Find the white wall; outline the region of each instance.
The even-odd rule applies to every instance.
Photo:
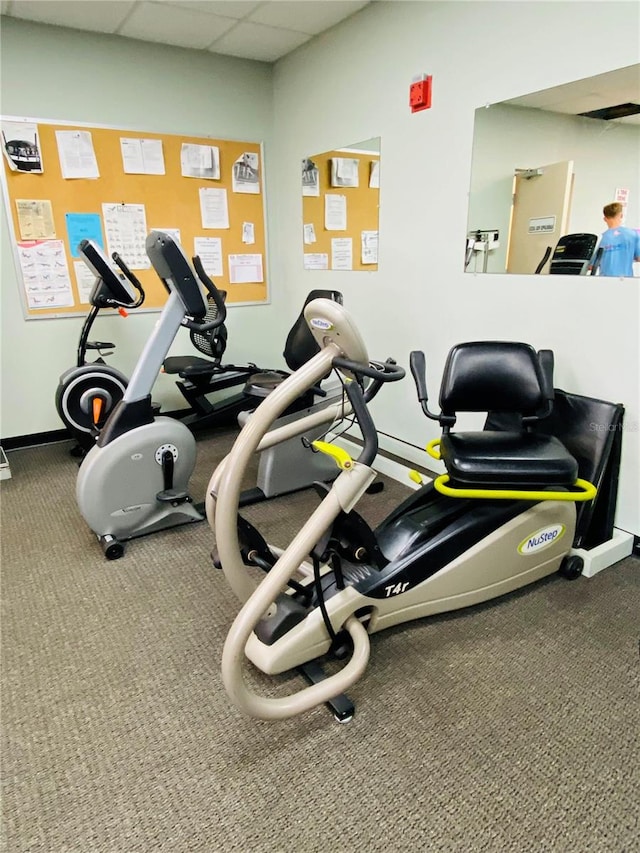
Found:
[[[520,339],[555,350],[557,384],[568,390],[623,402],[628,408],[617,524],[640,534],[638,399],[640,306],[637,281],[615,282],[615,292],[603,281],[565,278],[463,274],[460,254],[466,232],[475,108],[638,62],[639,7],[633,2],[395,2],[376,2],[276,64],[272,102],[271,73],[265,66],[141,43],[56,30],[2,19],[3,112],[170,131],[266,139],[272,306],[231,310],[229,351],[234,358],[279,354],[291,310],[313,286],[341,289],[375,357],[393,356],[406,366],[411,348],[426,350],[429,382],[434,398],[447,351],[457,341],[486,338]],[[304,272],[302,263],[300,161],[304,156],[381,135],[382,171],[379,272]],[[57,428],[51,400],[58,375],[72,361],[79,321],[22,321],[13,266],[3,224],[2,299],[3,323],[3,436]],[[373,409],[380,430],[420,446],[437,433],[419,410],[410,378],[383,391]],[[407,92],[413,75],[424,72],[434,75],[433,109],[410,115]],[[133,361],[133,346],[121,345],[117,365],[128,371]],[[382,444],[424,462],[424,455],[384,437]],[[141,341],[153,319],[135,318]]]
[[[172,132],[265,142],[266,171],[272,147],[272,65],[120,38],[39,25],[2,17],[2,114],[82,122],[158,132]],[[2,216],[1,310],[2,314],[2,383],[0,435],[5,438],[61,428],[55,409],[54,394],[60,373],[74,364],[82,318],[24,320],[6,218]],[[228,315],[229,343],[225,358],[242,363],[250,359],[266,366],[280,367],[284,337],[300,306],[283,309],[278,281],[277,251],[269,251],[272,305],[231,308]],[[129,375],[158,313],[131,314],[125,323],[116,315],[100,317],[94,326],[95,338],[114,341],[118,348],[109,362]],[[160,376],[153,396],[167,410],[186,406],[171,377]],[[172,352],[177,355],[193,352],[186,330],[181,330]],[[273,333],[262,333],[273,326]]]
[[[602,215],[603,205],[615,200],[615,188],[628,188],[630,193],[625,222],[631,227],[640,227],[640,127],[502,104],[476,110],[473,145],[473,160],[470,194],[468,229],[499,228],[501,236],[500,247],[489,255],[487,272],[505,272],[506,254],[514,168],[532,168],[565,160],[574,160],[573,199],[567,233],[585,232],[599,234],[606,228]],[[549,244],[558,239],[559,235],[550,235]],[[635,266],[635,274],[640,276],[640,266]]]
[[[436,398],[440,373],[449,348],[458,341],[487,338],[519,339],[556,350],[556,384],[578,393],[624,402],[628,409],[617,523],[623,528],[640,534],[640,510],[638,493],[639,449],[639,283],[633,280],[608,284],[599,279],[577,281],[571,277],[473,276],[462,272],[461,249],[466,231],[475,108],[638,62],[639,7],[634,3],[600,2],[480,2],[381,2],[370,5],[350,19],[276,64],[274,122],[279,136],[271,175],[278,213],[276,239],[281,252],[282,286],[296,299],[314,285],[341,289],[375,357],[393,356],[406,366],[411,348],[426,350],[431,395]],[[300,161],[303,156],[381,135],[380,271],[373,273],[302,271]],[[382,391],[373,410],[379,429],[420,446],[437,434],[434,426],[421,415],[410,379]],[[408,91],[412,76],[425,72],[433,75],[433,108],[413,115],[408,109]],[[386,445],[407,455],[406,446],[387,440]]]

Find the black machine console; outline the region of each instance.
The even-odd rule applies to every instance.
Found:
[[[146,240],[146,251],[153,267],[166,286],[169,281],[179,293],[184,305],[187,314],[197,319],[202,319],[206,315],[207,305],[190,263],[182,248],[169,234],[159,231],[151,231]]]
[[[112,306],[114,302],[124,307],[133,306],[137,300],[138,296],[125,278],[118,275],[113,269],[108,259],[98,244],[89,240],[82,240],[78,246],[79,252],[85,262],[96,276],[96,280],[90,296],[91,304],[98,307]]]

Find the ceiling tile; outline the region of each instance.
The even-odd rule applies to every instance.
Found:
[[[264,26],[248,22],[240,22],[234,29],[212,44],[210,51],[263,61],[272,62],[309,40],[310,36],[304,33]]]
[[[236,24],[236,20],[163,3],[151,2],[143,2],[138,4],[131,15],[120,29],[119,34],[127,37],[196,49],[206,48],[220,36]]]
[[[126,0],[113,0],[113,2],[96,2],[86,3],[67,0],[15,0],[11,4],[10,13],[13,17],[84,30],[111,33],[115,32],[135,4]]]
[[[230,18],[239,19],[243,18],[253,11],[261,4],[260,0],[164,0],[166,3],[180,7],[185,7]]]
[[[368,0],[316,0],[306,0],[306,2],[289,2],[289,0],[279,0],[279,2],[269,2],[261,4],[259,8],[249,16],[249,21],[276,27],[281,27],[314,35],[323,31],[356,12],[368,4]]]

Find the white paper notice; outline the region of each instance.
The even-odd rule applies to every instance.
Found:
[[[226,189],[200,188],[199,192],[202,224],[202,228],[223,229],[229,229],[229,223],[227,193]]]
[[[331,186],[338,187],[359,187],[358,167],[359,163],[358,159],[345,158],[331,158]]]
[[[136,204],[104,203],[102,207],[105,232],[109,255],[116,252],[121,256],[130,269],[149,269],[151,265],[145,247],[147,232],[145,209],[144,205]]]
[[[370,165],[370,169],[369,188],[380,188],[380,160],[377,161],[372,161]]]
[[[614,197],[614,201],[618,202],[625,206],[628,204],[629,198],[629,188],[616,188]]]
[[[319,173],[315,162],[308,158],[302,160],[302,195],[305,196],[319,197]]]
[[[331,243],[332,265],[332,270],[353,270],[353,263],[352,238],[332,238]]]
[[[334,194],[325,194],[325,230],[346,230],[347,226],[346,196]]]
[[[96,179],[100,176],[93,146],[92,136],[89,131],[56,131],[56,138],[61,169],[63,178],[68,179]]]
[[[241,157],[237,159],[233,166],[232,183],[233,192],[241,193],[260,194],[259,158],[257,153],[251,153],[245,152]]]
[[[86,304],[90,303],[90,295],[96,280],[96,275],[92,272],[84,261],[74,261],[73,263],[79,297],[81,303]]]
[[[72,306],[74,303],[64,245],[61,240],[19,242],[17,245],[20,264],[29,308],[33,309]]]
[[[370,264],[378,264],[378,231],[361,231],[361,250],[362,256],[361,261],[363,265]]]
[[[121,138],[120,141],[124,172],[128,174],[140,174],[165,175],[165,167],[161,140],[129,138]]]
[[[254,223],[248,222],[243,222],[242,239],[243,243],[248,244],[255,244],[255,232]]]
[[[309,270],[328,270],[328,253],[304,253],[304,269]]]
[[[262,283],[264,280],[263,275],[262,254],[232,254],[228,256],[229,268],[229,276],[231,284],[250,283]]]
[[[181,172],[182,176],[216,180],[220,178],[220,161],[219,148],[215,146],[209,146],[187,143],[183,143],[181,149]]]
[[[43,168],[38,129],[36,124],[29,122],[21,122],[1,121],[2,137],[2,146],[8,165],[12,171],[43,173]]]
[[[312,244],[316,242],[315,228],[313,223],[303,224],[304,244]]]
[[[16,199],[16,204],[18,216],[20,235],[21,239],[25,241],[41,239],[51,239],[56,237],[51,200]]]
[[[203,237],[194,239],[194,254],[199,257],[205,270],[210,276],[219,277],[223,276],[222,240],[219,238]]]

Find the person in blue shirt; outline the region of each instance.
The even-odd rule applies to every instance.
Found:
[[[603,249],[597,272],[602,276],[633,277],[633,262],[640,262],[640,232],[627,227],[622,226],[623,212],[623,205],[617,202],[613,202],[604,206],[603,210],[604,220],[608,227],[601,237],[598,247]]]

